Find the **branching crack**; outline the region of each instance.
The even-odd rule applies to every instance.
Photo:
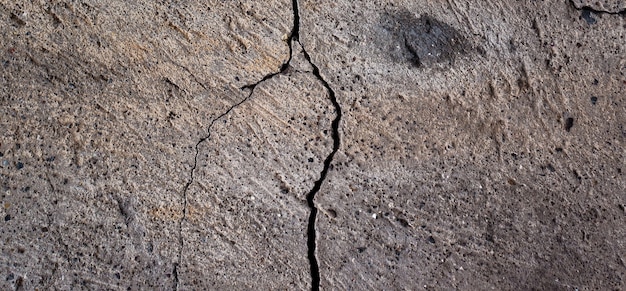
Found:
[[[199,148],[200,144],[208,140],[211,136],[211,129],[217,120],[218,120],[230,113],[234,109],[249,99],[252,95],[254,91],[254,88],[258,83],[251,87],[251,91],[247,97],[235,104],[230,107],[223,113],[211,121],[208,127],[206,136],[202,138],[196,143],[195,148],[194,162],[191,171],[190,175],[190,179],[185,185],[183,192],[183,213],[182,217],[179,222],[179,250],[177,262],[174,265],[174,269],[173,269],[175,285],[175,290],[178,290],[180,281],[179,280],[178,267],[181,262],[184,248],[183,225],[186,218],[187,212],[188,195],[187,193],[189,188],[194,181],[194,174],[198,164]]]
[[[212,120],[207,129],[207,135],[199,140],[195,146],[195,153],[193,166],[190,175],[190,180],[186,183],[183,193],[183,215],[179,222],[179,243],[180,247],[177,261],[173,267],[175,286],[175,290],[179,289],[179,280],[178,267],[181,262],[184,248],[183,224],[186,219],[188,197],[187,193],[189,188],[194,181],[194,174],[198,164],[199,146],[211,137],[211,129],[216,121],[227,115],[234,109],[248,100],[254,93],[255,88],[260,84],[287,70],[293,57],[293,42],[297,42],[301,46],[304,57],[313,69],[312,73],[322,84],[328,92],[330,100],[336,111],[336,116],[332,123],[332,129],[333,147],[331,152],[324,161],[324,165],[323,169],[320,173],[320,178],[315,182],[313,188],[306,194],[306,199],[310,212],[307,230],[307,254],[310,266],[312,290],[319,290],[320,284],[320,277],[319,268],[316,256],[316,233],[315,224],[318,210],[314,202],[315,196],[319,192],[331,166],[334,157],[340,146],[340,141],[339,126],[342,115],[341,107],[338,102],[334,91],[326,80],[321,76],[319,68],[312,62],[311,58],[299,40],[300,22],[298,0],[292,0],[293,16],[293,25],[287,41],[289,52],[288,59],[281,66],[278,71],[267,75],[257,82],[252,84],[246,85],[240,88],[242,90],[250,90],[248,96],[239,102],[233,105],[223,113]]]

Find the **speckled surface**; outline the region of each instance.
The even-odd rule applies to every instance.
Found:
[[[623,1],[257,1],[253,2],[151,1],[0,1],[0,273],[0,290],[203,290],[300,289],[351,290],[487,289],[508,290],[621,290],[626,288],[626,109],[626,24]]]

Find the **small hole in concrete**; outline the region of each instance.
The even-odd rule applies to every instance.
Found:
[[[571,117],[570,117],[566,119],[565,124],[565,130],[569,132],[573,126],[574,124],[574,119]]]

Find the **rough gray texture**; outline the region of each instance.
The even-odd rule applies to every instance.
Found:
[[[0,268],[2,274],[1,289],[18,287],[48,289],[105,289],[146,288],[173,289],[175,284],[174,265],[180,261],[180,223],[183,211],[183,188],[190,178],[197,140],[204,135],[211,121],[249,94],[238,88],[277,70],[288,55],[288,47],[282,39],[290,31],[292,13],[287,2],[268,2],[259,9],[244,4],[200,1],[183,3],[110,1],[27,2],[15,3],[3,1],[0,8],[2,74],[0,80],[0,137],[2,200],[2,222]]]
[[[586,8],[601,12],[614,13],[623,13],[626,9],[626,1],[622,0],[597,1],[595,0],[591,1],[577,0],[570,0],[575,6],[578,9]]]
[[[292,62],[301,64],[260,84],[246,101],[215,122],[215,126],[211,127],[211,137],[199,145],[198,166],[188,192],[187,214],[184,224],[184,243],[181,278],[194,278],[184,280],[185,287],[209,286],[213,289],[253,289],[268,290],[280,286],[290,289],[310,289],[309,264],[307,258],[307,222],[309,214],[305,196],[322,171],[322,162],[332,149],[331,124],[335,112],[324,88],[303,64],[303,53],[296,53]]]
[[[397,289],[626,289],[626,109],[626,54],[624,1],[300,1],[296,12],[291,1],[224,2],[220,1],[0,1],[0,289],[102,289],[106,290],[275,289]],[[342,141],[334,154],[337,128]],[[342,112],[339,128],[332,125]]]
[[[307,4],[314,13],[302,14],[303,43],[334,88],[346,114],[341,125],[342,147],[317,201],[321,209],[329,214],[318,217],[318,250],[322,288],[355,289],[527,289],[626,289],[626,218],[624,210],[626,187],[624,176],[626,130],[624,129],[626,80],[624,22],[621,16],[603,15],[591,26],[568,1],[553,2],[449,1],[366,3],[318,2]],[[467,52],[443,70],[437,66],[414,67],[408,47],[388,30],[386,16],[405,10],[415,14],[416,20],[426,14],[451,27],[484,53]],[[407,51],[402,60],[389,47]],[[410,33],[412,26],[398,27]]]

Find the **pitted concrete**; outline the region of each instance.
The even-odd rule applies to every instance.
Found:
[[[386,1],[140,2],[114,1],[0,2],[0,105],[0,225],[0,290],[87,289],[227,290],[272,289],[625,289],[626,254],[625,105],[626,79],[624,1],[483,2],[457,1]]]

